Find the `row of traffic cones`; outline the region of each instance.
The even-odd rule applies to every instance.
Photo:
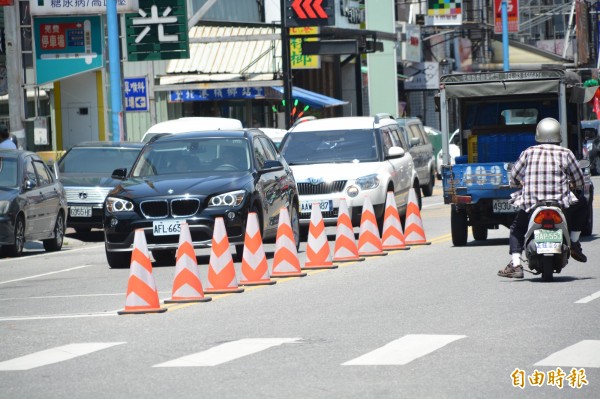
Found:
[[[312,206],[305,265],[301,268],[287,208],[281,208],[279,219],[272,272],[270,274],[256,213],[249,213],[243,252],[241,269],[242,279],[238,282],[223,219],[216,217],[209,263],[207,289],[203,290],[188,223],[182,223],[176,259],[176,267],[171,299],[167,299],[163,303],[207,302],[212,299],[203,294],[240,293],[245,289],[239,285],[269,285],[277,283],[270,278],[307,276],[303,269],[331,269],[339,267],[332,262],[362,261],[365,257],[388,255],[385,251],[409,249],[410,245],[430,244],[426,240],[415,191],[411,188],[407,210],[406,236],[403,232],[393,193],[387,193],[383,230],[381,239],[373,207],[368,197],[364,201],[361,219],[358,246],[356,243],[347,205],[344,199],[340,200],[334,254],[332,258],[323,220],[319,207]],[[160,313],[168,309],[160,307],[157,289],[152,272],[152,267],[144,232],[140,229],[135,232],[125,309],[117,313],[121,314],[144,313]]]

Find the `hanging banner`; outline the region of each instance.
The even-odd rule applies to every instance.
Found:
[[[506,0],[507,4],[508,28],[508,33],[517,33],[519,30],[519,5],[518,0]],[[502,2],[505,0],[494,0],[495,18],[495,22],[494,33],[498,34],[502,33]]]
[[[80,0],[76,1],[72,0],[30,0],[29,5],[31,15],[37,15],[41,16],[48,15],[66,15],[64,16],[75,15],[100,14],[105,15],[107,7],[107,0],[102,0],[84,1]],[[117,13],[137,12],[138,8],[138,0],[116,0],[117,6]]]

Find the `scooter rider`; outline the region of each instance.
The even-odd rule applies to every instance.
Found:
[[[509,244],[512,261],[502,270],[498,271],[498,276],[512,278],[523,278],[523,269],[521,265],[521,256],[524,246],[525,235],[532,210],[540,200],[556,200],[563,207],[570,233],[571,247],[571,257],[580,262],[586,262],[587,258],[583,253],[579,240],[582,229],[585,225],[588,214],[587,201],[583,195],[584,177],[582,172],[573,153],[568,149],[560,146],[561,138],[561,124],[554,118],[545,118],[539,122],[536,128],[535,140],[538,144],[523,151],[511,171],[511,186],[521,184],[522,189],[512,194],[512,202],[514,206],[520,208],[510,228]],[[571,192],[572,187],[576,193]]]

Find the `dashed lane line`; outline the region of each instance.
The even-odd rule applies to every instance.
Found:
[[[575,344],[554,353],[539,362],[535,363],[535,366],[549,366],[554,367],[558,366],[575,367],[581,367],[600,368],[600,340],[583,340]]]
[[[370,352],[342,364],[345,366],[350,366],[405,365],[418,358],[422,357],[439,349],[453,342],[466,337],[465,335],[446,335],[410,334],[398,339]]]
[[[125,342],[112,342],[110,343],[90,343],[72,344],[54,348],[38,352],[17,358],[5,361],[0,363],[0,371],[19,371],[28,370],[68,360],[118,345],[125,344]]]
[[[600,298],[600,291],[598,291],[575,302],[576,303],[583,304],[588,303],[596,299]]]
[[[279,346],[283,344],[295,343],[301,340],[301,338],[249,338],[225,343],[209,349],[205,351],[185,356],[166,362],[155,365],[152,367],[209,367],[216,366],[243,357],[266,350],[272,347]]]

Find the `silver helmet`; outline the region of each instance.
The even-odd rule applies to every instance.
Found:
[[[561,128],[560,124],[556,119],[552,118],[544,118],[537,124],[535,138],[536,142],[541,143],[550,143],[557,144],[561,142]]]

